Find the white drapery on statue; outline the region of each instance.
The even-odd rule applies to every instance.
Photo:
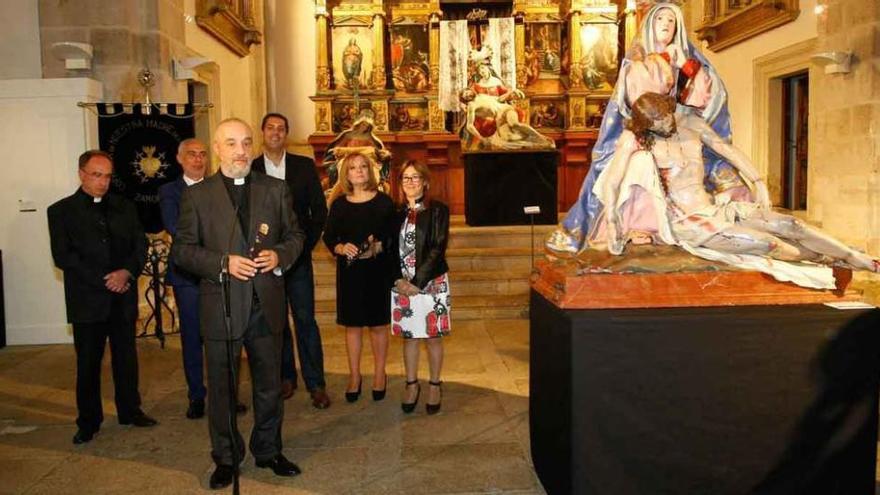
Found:
[[[507,88],[516,88],[515,29],[514,17],[506,18],[490,18],[486,39],[482,40],[483,47],[492,47],[491,65]]]
[[[454,21],[440,21],[440,61],[439,106],[444,111],[460,111],[459,93],[470,85],[468,78],[468,60],[472,48],[466,19]],[[515,24],[514,18],[490,18],[487,32],[482,42],[483,49],[479,52],[489,52],[491,66],[506,87],[516,89]]]
[[[445,111],[458,111],[462,108],[459,99],[459,93],[468,86],[467,74],[468,70],[468,56],[471,49],[467,24],[466,20],[440,21],[440,56],[439,107]]]

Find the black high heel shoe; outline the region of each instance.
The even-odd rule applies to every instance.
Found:
[[[435,382],[433,381],[429,381],[429,385],[434,386],[440,388],[440,400],[436,404],[426,403],[426,414],[431,415],[438,413],[441,409],[442,397],[442,381]]]
[[[418,379],[411,381],[406,380],[406,386],[417,384],[417,393],[415,398],[413,402],[409,403],[401,402],[401,408],[404,413],[408,414],[413,412],[418,402],[420,394],[420,385]]]
[[[384,384],[382,390],[378,390],[372,389],[372,397],[373,401],[380,401],[384,399],[386,395],[387,385],[387,375],[386,373]]]
[[[358,400],[361,393],[362,385],[362,378],[361,376],[357,390],[353,392],[346,391],[345,394],[346,401],[350,403],[354,403]]]

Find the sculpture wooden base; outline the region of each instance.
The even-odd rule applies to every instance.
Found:
[[[655,246],[629,246],[625,257],[618,257],[599,251],[589,251],[567,259],[559,258],[540,261],[536,264],[537,276],[533,281],[533,288],[560,308],[571,309],[685,307],[746,305],[815,304],[836,301],[860,301],[860,293],[845,290],[852,277],[851,270],[834,268],[837,290],[816,290],[778,281],[763,273],[739,270],[729,266],[696,258],[673,247]]]

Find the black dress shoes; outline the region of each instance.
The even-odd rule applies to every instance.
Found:
[[[320,409],[325,409],[329,407],[331,403],[330,399],[328,395],[324,389],[319,387],[315,389],[310,392],[313,407]]]
[[[186,412],[186,417],[189,419],[198,419],[203,417],[205,413],[205,403],[204,399],[198,399],[196,400],[190,400],[188,408]]]
[[[158,423],[156,420],[140,411],[139,413],[127,419],[120,419],[119,422],[120,425],[132,425],[136,427],[151,427],[157,425]]]
[[[78,430],[72,439],[72,444],[78,445],[86,443],[92,440],[96,432],[89,430],[82,429],[78,429]]]
[[[282,399],[287,400],[293,397],[294,394],[297,387],[296,383],[291,380],[286,379],[282,381]]]
[[[255,463],[258,468],[270,468],[276,476],[292,477],[301,473],[300,468],[295,464],[287,459],[284,455],[279,453],[271,459],[262,461],[258,460]]]
[[[233,483],[234,470],[231,465],[217,465],[209,480],[210,489],[215,490],[224,488]]]

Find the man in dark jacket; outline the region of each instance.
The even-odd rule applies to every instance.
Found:
[[[73,194],[51,205],[47,210],[52,255],[56,266],[63,271],[68,323],[72,324],[77,363],[76,391],[78,415],[76,422],[79,429],[73,438],[74,445],[89,442],[98,431],[104,418],[100,390],[101,366],[105,345],[109,337],[116,407],[119,424],[146,427],[156,425],[156,421],[143,413],[138,388],[138,366],[135,339],[135,324],[137,317],[137,279],[145,262],[147,245],[145,236],[134,205],[125,198],[108,192],[113,170],[111,155],[101,151],[89,150],[79,156],[79,178],[82,186]]]
[[[209,481],[212,490],[232,484],[235,470],[244,453],[244,440],[230,431],[230,390],[228,372],[230,365],[237,374],[242,348],[246,348],[252,377],[254,424],[249,445],[258,467],[269,468],[278,476],[295,476],[301,470],[282,454],[283,402],[281,398],[280,360],[281,336],[286,315],[283,272],[293,265],[302,252],[304,235],[292,210],[290,192],[283,182],[251,170],[253,138],[250,126],[238,118],[221,121],[214,133],[213,149],[220,163],[220,172],[183,191],[172,255],[178,267],[200,277],[200,316],[208,372],[209,422],[213,458],[217,466]],[[230,323],[226,328],[221,276],[229,278]],[[233,356],[231,362],[227,356],[228,344]]]
[[[176,304],[178,311],[184,369],[188,390],[189,405],[185,415],[189,420],[204,417],[206,390],[203,377],[203,357],[198,314],[198,278],[176,267],[172,260],[167,271],[166,282],[172,285]],[[186,188],[203,181],[207,167],[208,157],[205,145],[197,139],[191,138],[181,142],[178,148],[177,159],[184,171],[178,179],[159,187],[160,208],[164,227],[172,237],[176,236],[181,194]]]
[[[315,316],[315,288],[311,253],[321,236],[327,216],[326,201],[312,159],[287,153],[285,147],[289,129],[286,117],[276,113],[269,113],[262,119],[263,154],[253,161],[253,169],[285,181],[290,189],[294,201],[293,208],[306,236],[303,254],[286,274],[285,281],[288,302],[294,317],[298,353],[304,382],[311,396],[313,406],[321,410],[330,406],[330,400],[325,388],[322,342]],[[296,386],[296,372],[291,331],[285,318],[282,354],[282,392],[285,399],[292,397]]]

